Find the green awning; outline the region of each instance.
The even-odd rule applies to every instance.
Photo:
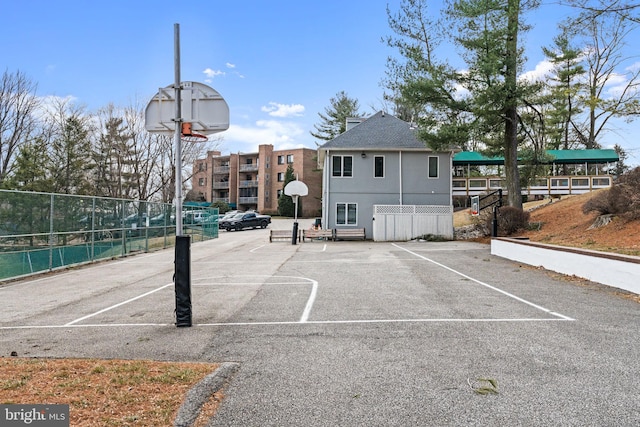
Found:
[[[548,163],[561,164],[610,163],[619,161],[619,157],[615,150],[611,149],[586,149],[584,150],[546,150],[546,154],[553,160]],[[455,154],[453,160],[453,166],[478,165],[504,165],[504,157],[488,157],[478,152],[464,151]]]
[[[554,159],[551,163],[566,164],[598,163],[607,163],[619,161],[619,157],[616,151],[612,149],[587,149],[583,150],[546,150],[547,154]]]
[[[500,165],[504,164],[504,157],[487,157],[482,154],[478,152],[467,151],[463,151],[455,154],[453,160],[454,167],[456,165]]]

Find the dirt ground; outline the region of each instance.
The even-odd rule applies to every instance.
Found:
[[[134,360],[62,359],[50,359],[2,357],[0,361],[0,404],[70,404],[70,426],[144,426],[152,427],[172,425],[187,392],[191,387],[215,370],[218,365],[199,363],[180,363]],[[203,408],[194,426],[204,426],[215,411],[222,397],[222,393],[216,393]]]
[[[521,235],[538,242],[632,255],[640,256],[640,221],[627,221],[615,216],[609,224],[598,228],[589,229],[598,216],[596,213],[582,214],[582,207],[587,200],[592,197],[594,193],[588,193],[583,195],[571,196],[555,200],[551,203],[546,202],[533,210],[529,221],[534,229],[522,232]],[[539,226],[539,230],[535,229],[535,225]]]
[[[640,256],[640,220],[630,221],[614,217],[610,223],[602,227],[590,229],[598,217],[597,213],[583,214],[582,207],[596,192],[573,196],[564,196],[558,199],[536,201],[525,203],[523,208],[530,211],[530,229],[518,232],[516,236],[527,237],[532,241],[551,244]],[[487,218],[480,217],[472,218],[469,214],[469,210],[454,213],[454,226],[458,227],[476,222],[486,221]],[[490,243],[490,237],[478,239],[483,242]]]

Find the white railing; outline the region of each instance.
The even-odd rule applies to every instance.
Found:
[[[556,195],[583,194],[598,189],[611,187],[613,180],[612,176],[607,175],[593,176],[557,176],[537,178],[530,186],[522,189],[522,194],[531,195]],[[453,196],[472,196],[496,190],[501,188],[506,191],[505,177],[474,177],[470,178],[452,178]]]

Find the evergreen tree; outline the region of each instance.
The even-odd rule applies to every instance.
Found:
[[[548,84],[549,93],[548,98],[551,108],[547,115],[546,126],[550,144],[550,149],[571,149],[575,144],[575,140],[572,136],[572,124],[574,117],[582,111],[577,105],[577,96],[582,87],[580,80],[585,74],[584,68],[581,64],[581,51],[571,46],[566,31],[554,39],[554,47],[543,47],[543,52],[554,66]]]
[[[96,167],[93,174],[97,195],[119,198],[133,198],[138,196],[135,190],[137,185],[134,167],[134,151],[131,145],[131,136],[123,127],[123,118],[110,117],[104,125],[104,132],[100,137],[94,155]]]
[[[66,194],[90,194],[90,189],[89,173],[92,168],[92,163],[87,159],[91,159],[91,144],[89,138],[89,130],[87,126],[79,116],[73,115],[65,119],[60,133],[54,138],[51,153],[51,177],[53,181],[55,192]]]
[[[282,193],[278,200],[278,211],[280,215],[288,217],[294,217],[295,209],[295,205],[292,197],[284,194],[284,189],[289,182],[296,180],[292,164],[288,164],[285,174]],[[298,204],[298,212],[300,212],[300,201],[299,199]]]
[[[454,0],[447,11],[450,20],[448,27],[455,30],[454,42],[463,49],[462,58],[466,64],[465,72],[457,72],[445,62],[436,62],[433,43],[442,32],[436,24],[431,24],[426,13],[427,0],[402,0],[403,21],[390,16],[391,27],[402,39],[410,41],[405,44],[397,44],[407,63],[391,68],[391,73],[395,78],[392,89],[412,106],[422,106],[419,121],[421,138],[435,150],[455,144],[462,147],[481,144],[491,153],[504,155],[509,205],[520,208],[522,204],[518,164],[518,146],[521,139],[519,109],[532,89],[517,79],[525,60],[518,42],[520,34],[527,28],[520,22],[524,13],[519,0]]]
[[[3,188],[25,191],[53,192],[53,184],[48,172],[50,169],[50,161],[46,146],[40,138],[33,141],[22,145],[16,158],[13,171],[2,184]]]
[[[351,99],[343,90],[330,99],[330,107],[325,107],[325,114],[319,113],[318,114],[322,120],[320,124],[314,124],[316,132],[310,132],[312,136],[323,141],[328,141],[333,139],[342,133],[346,131],[346,119],[352,117],[358,117],[361,115],[359,111],[359,104],[357,99]]]
[[[619,178],[621,176],[628,172],[631,168],[625,163],[628,158],[628,154],[620,145],[616,144],[614,148],[619,158],[618,162],[616,162],[615,171],[615,176]]]

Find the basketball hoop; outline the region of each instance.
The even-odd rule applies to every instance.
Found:
[[[195,143],[198,142],[204,142],[208,141],[208,136],[201,134],[192,132],[192,127],[191,123],[186,122],[182,123],[181,132],[181,140],[185,142]]]

